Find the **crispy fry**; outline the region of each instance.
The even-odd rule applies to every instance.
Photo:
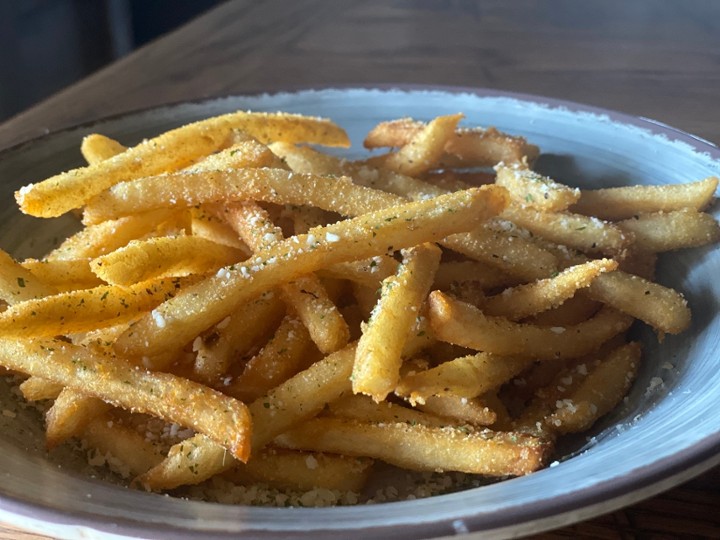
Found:
[[[370,162],[381,166],[409,176],[416,176],[432,169],[438,168],[446,146],[454,137],[456,126],[464,115],[457,114],[437,117],[424,126],[411,137],[398,151],[379,158],[370,158]]]
[[[186,125],[148,140],[112,158],[90,166],[66,172],[38,183],[22,187],[15,195],[22,212],[41,217],[54,217],[84,205],[90,198],[121,181],[180,169],[200,158],[229,145],[234,130],[244,130],[262,142],[273,140],[283,140],[289,142],[308,142],[336,146],[349,146],[345,132],[327,120],[296,115],[237,112]]]
[[[472,398],[496,389],[532,364],[533,360],[525,358],[507,357],[498,356],[486,353],[478,353],[445,362],[429,370],[414,373],[403,378],[395,389],[397,394],[408,398],[412,401],[422,401],[433,395],[453,395],[466,398]]]
[[[22,261],[21,265],[32,273],[38,279],[48,285],[51,285],[58,292],[90,288],[103,284],[101,280],[93,274],[90,268],[90,259],[84,259],[77,260],[69,259],[60,259],[46,260],[26,259]]]
[[[84,137],[82,141],[80,150],[83,156],[90,165],[96,164],[111,158],[127,150],[127,147],[115,140],[101,134],[94,133]]]
[[[717,242],[720,238],[720,227],[715,219],[711,215],[691,209],[687,209],[647,214],[639,214],[630,219],[619,222],[618,227],[634,236],[637,248],[647,252],[655,253],[685,248],[696,247]]]
[[[127,245],[107,254],[94,259],[90,263],[90,267],[97,276],[110,284],[127,286],[154,279],[188,276],[192,274],[204,274],[215,271],[219,268],[244,260],[244,252],[199,237],[182,235],[169,237],[156,237],[145,240],[133,240]],[[197,257],[200,252],[203,257]]]
[[[20,384],[19,388],[22,393],[24,398],[29,401],[53,400],[59,395],[63,388],[63,386],[49,381],[40,377],[33,377],[31,376]]]
[[[3,250],[0,250],[0,299],[12,306],[20,302],[38,299],[54,294],[57,290],[53,286],[46,283],[37,277],[30,271],[14,260],[12,256]]]
[[[493,127],[485,129],[481,128],[462,128],[457,130],[455,135],[447,144],[446,149],[447,155],[444,159],[444,166],[492,166],[500,162],[512,163],[521,161],[523,157],[527,157],[529,161],[533,162],[539,152],[537,147],[528,143],[521,137],[514,137],[500,132]],[[424,128],[424,123],[407,118],[379,123],[366,136],[364,143],[366,148],[390,147],[399,147],[405,145],[419,132]],[[451,160],[450,155],[457,159]]]
[[[0,314],[0,335],[20,337],[60,335],[91,330],[104,326],[109,326],[131,321],[143,313],[148,312],[176,294],[184,282],[178,278],[148,281],[126,288],[104,285],[95,288],[61,293],[16,304]]]
[[[635,215],[662,211],[666,212],[688,208],[694,209],[699,211],[704,209],[712,200],[718,185],[718,177],[709,177],[700,181],[669,185],[640,185],[592,190],[582,190],[582,194],[579,200],[570,210],[574,212],[603,219],[612,220],[630,219]]]
[[[571,297],[579,290],[589,286],[600,274],[617,269],[617,264],[614,260],[603,259],[591,261],[567,268],[556,276],[512,288],[505,289],[502,293],[485,299],[482,305],[482,309],[485,314],[495,316],[504,316],[511,320],[519,320],[558,306]]]
[[[67,387],[60,392],[52,406],[46,413],[45,417],[46,423],[46,446],[51,449],[71,438],[82,434],[88,424],[95,418],[103,414],[110,409],[110,405],[95,397],[87,396]]]
[[[469,399],[450,394],[440,396],[429,396],[421,401],[415,402],[415,407],[424,412],[451,419],[459,423],[467,423],[478,426],[489,426],[496,422],[497,417],[494,411],[480,398],[473,398]]]
[[[543,211],[551,211],[556,212],[565,210],[580,199],[580,190],[576,188],[571,188],[533,171],[521,164],[509,165],[500,164],[496,168],[496,184],[506,187],[510,193],[513,203],[521,207],[527,207]]]
[[[159,417],[206,434],[242,461],[248,459],[250,448],[251,419],[247,409],[241,402],[223,395],[206,387],[167,373],[157,373],[140,370],[119,358],[109,358],[93,354],[83,348],[58,340],[37,340],[30,342],[2,338],[0,342],[0,359],[5,367],[37,376],[79,390],[85,394],[97,397],[116,406],[127,408],[139,412],[149,412]]]
[[[393,390],[399,380],[403,349],[432,283],[441,255],[440,251],[435,245],[426,244],[406,251],[397,274],[383,281],[381,296],[363,332],[358,345],[353,372],[353,392],[370,395],[376,401],[381,401]]]
[[[345,396],[329,404],[329,410],[333,416],[361,421],[394,423],[401,422],[413,425],[418,424],[437,427],[462,424],[466,422],[451,418],[438,416],[407,407],[388,401],[376,402],[369,396],[356,394]]]
[[[603,308],[594,318],[571,327],[543,327],[527,324],[512,322],[504,318],[485,315],[475,307],[452,299],[438,291],[434,291],[429,298],[431,325],[438,339],[474,349],[500,355],[526,355],[533,358],[546,360],[578,357],[596,350],[605,341],[628,328],[632,322],[632,318],[608,307]]]
[[[524,475],[540,468],[549,457],[549,444],[533,437],[515,433],[496,433],[489,430],[475,431],[464,428],[446,427],[438,428],[400,423],[381,425],[334,418],[315,418],[281,435],[275,441],[284,447],[338,453],[351,456],[360,454],[379,459],[398,466],[413,470],[453,470],[490,476]]]

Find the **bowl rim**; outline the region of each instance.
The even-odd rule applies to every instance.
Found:
[[[531,94],[463,86],[401,84],[307,86],[263,92],[237,94],[174,102],[122,112],[51,131],[0,149],[0,160],[31,145],[65,134],[88,129],[97,125],[191,105],[205,106],[224,101],[333,92],[362,91],[384,93],[393,91],[409,93],[438,92],[454,95],[468,94],[478,98],[507,98],[554,109],[562,109],[572,113],[588,113],[607,117],[610,122],[633,126],[688,144],[693,150],[708,154],[712,160],[720,162],[720,148],[712,142],[656,120],[571,101]],[[511,521],[524,523],[541,521],[579,512],[584,514],[561,522],[551,523],[544,529],[532,528],[532,532],[565,525],[610,511],[654,495],[702,473],[720,462],[720,432],[716,432],[680,452],[638,468],[631,477],[607,480],[552,499],[542,499],[517,509]],[[367,529],[345,529],[298,531],[248,529],[242,532],[199,529],[173,528],[165,523],[150,523],[128,518],[115,518],[111,524],[98,513],[68,512],[0,493],[0,509],[25,518],[38,518],[50,524],[89,527],[98,531],[131,536],[151,534],[159,538],[194,538],[201,534],[216,538],[235,537],[239,534],[262,537],[270,535],[297,533],[323,537],[325,532],[332,535],[341,530],[348,534],[388,532],[398,526],[392,523]],[[463,524],[471,531],[479,530],[502,535],[509,532],[510,521],[506,518],[478,513],[463,518]],[[400,534],[445,535],[460,532],[450,518],[409,526]],[[297,508],[298,513],[315,514],[329,509]],[[211,504],[232,508],[236,505]],[[397,505],[405,502],[385,503]]]

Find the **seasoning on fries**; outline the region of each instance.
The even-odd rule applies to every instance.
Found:
[[[81,208],[83,228],[41,258],[20,261],[0,250],[0,297],[8,307],[0,314],[0,366],[26,376],[19,389],[27,401],[46,402],[47,448],[81,440],[84,450],[112,457],[111,465],[131,486],[229,502],[248,502],[249,492],[300,494],[257,498],[257,503],[317,505],[372,501],[365,485],[382,462],[421,475],[464,473],[466,479],[496,479],[529,474],[550,463],[558,436],[585,431],[624,399],[642,362],[642,346],[625,335],[635,320],[650,325],[659,335],[682,332],[690,323],[691,311],[681,293],[653,281],[655,254],[718,242],[720,226],[705,210],[718,188],[716,177],[687,184],[580,190],[532,170],[540,149],[521,138],[491,128],[461,127],[462,113],[423,121],[400,119],[381,123],[368,133],[364,146],[388,151],[352,162],[304,145],[349,146],[346,132],[329,120],[298,115],[237,112],[180,127],[131,147],[97,133],[83,139],[81,149],[88,165],[21,188],[15,195],[23,213],[48,218]]]

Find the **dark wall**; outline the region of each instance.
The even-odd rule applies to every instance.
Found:
[[[149,41],[181,25],[222,1],[218,0],[0,0],[0,121],[4,120]]]

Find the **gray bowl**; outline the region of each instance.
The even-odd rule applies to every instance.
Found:
[[[587,437],[572,441],[557,464],[535,474],[453,494],[412,501],[330,509],[275,509],[202,503],[130,490],[86,475],[69,454],[66,466],[49,459],[38,444],[43,429],[36,417],[21,408],[0,437],[0,520],[57,537],[262,538],[406,538],[437,537],[482,531],[486,537],[515,536],[561,526],[607,512],[672,487],[720,463],[720,372],[717,368],[719,345],[720,254],[715,247],[675,253],[661,264],[658,281],[683,291],[694,310],[693,325],[684,335],[668,337],[660,347],[651,331],[641,328],[646,360],[627,402],[591,430]],[[464,112],[467,125],[493,125],[512,133],[524,135],[543,149],[537,168],[558,180],[582,187],[611,186],[633,183],[674,184],[720,174],[720,150],[710,143],[652,121],[551,99],[472,89],[332,89],[281,94],[233,97],[197,103],[187,103],[126,115],[50,135],[13,148],[0,155],[1,223],[0,246],[19,257],[41,254],[75,225],[72,219],[33,220],[16,211],[11,193],[19,186],[80,164],[79,142],[86,133],[101,132],[131,144],[144,137],[187,122],[236,109],[277,110],[327,116],[347,129],[358,153],[364,133],[376,122],[407,115],[423,120],[441,114]],[[663,384],[651,389],[653,377],[662,378]]]

